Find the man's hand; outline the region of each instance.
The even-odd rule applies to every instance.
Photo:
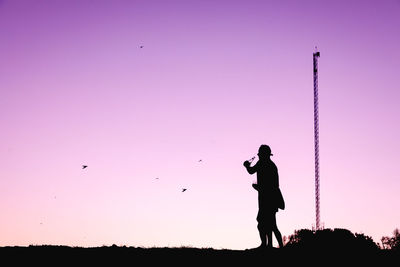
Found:
[[[245,167],[249,167],[251,163],[250,162],[246,160],[243,164]]]

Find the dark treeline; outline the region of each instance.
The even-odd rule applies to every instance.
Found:
[[[294,234],[289,236],[286,246],[288,248],[314,249],[317,250],[326,249],[349,250],[374,251],[382,249],[385,250],[400,251],[400,234],[398,229],[393,230],[393,237],[389,237],[385,236],[381,238],[382,245],[375,243],[371,237],[361,233],[353,233],[346,229],[337,228],[333,229],[324,229],[315,231],[307,229],[296,230]]]
[[[374,242],[371,237],[344,229],[327,229],[315,231],[302,229],[289,236],[284,248],[233,250],[223,249],[180,247],[182,248],[148,248],[117,246],[109,246],[85,248],[79,247],[38,245],[32,245],[28,247],[0,247],[0,256],[3,261],[13,263],[9,266],[15,266],[23,264],[38,265],[49,264],[56,266],[63,264],[77,266],[92,266],[96,264],[103,264],[111,266],[120,266],[130,264],[137,264],[145,266],[158,266],[170,264],[188,266],[195,264],[208,265],[244,265],[255,264],[265,261],[265,263],[279,262],[279,265],[290,266],[302,264],[313,265],[321,265],[321,260],[325,263],[348,264],[352,263],[361,264],[389,264],[400,260],[400,238],[399,231],[395,230],[392,237],[382,237],[382,246]]]

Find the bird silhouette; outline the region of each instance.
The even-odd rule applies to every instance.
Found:
[[[201,159],[197,162],[202,162],[202,159]]]
[[[184,188],[183,187],[182,192],[184,192],[188,189]]]
[[[154,179],[158,180],[160,178],[157,177]]]
[[[141,45],[140,44],[139,48],[143,48],[145,46]]]
[[[88,167],[87,165],[82,165],[82,169],[84,169]]]

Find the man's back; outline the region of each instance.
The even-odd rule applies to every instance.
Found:
[[[257,183],[261,191],[267,192],[277,188],[279,188],[279,179],[277,167],[273,161],[269,159],[260,159],[257,163]]]

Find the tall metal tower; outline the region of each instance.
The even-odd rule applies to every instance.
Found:
[[[320,230],[320,191],[319,193],[320,187],[319,161],[319,120],[318,97],[318,59],[321,53],[316,50],[313,54],[313,70],[314,92],[314,138],[315,160],[315,196],[316,218],[316,230]]]

